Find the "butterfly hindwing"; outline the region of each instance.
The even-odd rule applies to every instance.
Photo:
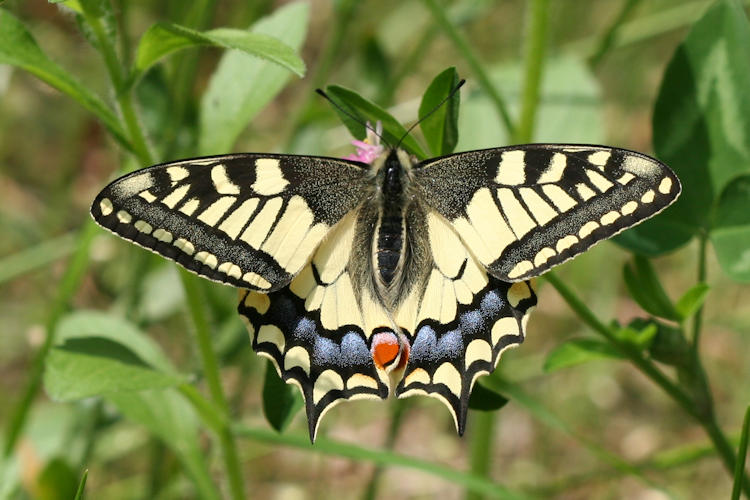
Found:
[[[238,309],[253,337],[252,345],[257,352],[270,358],[284,380],[299,387],[305,400],[310,436],[314,440],[320,420],[325,412],[339,402],[347,399],[386,398],[389,392],[385,373],[376,367],[371,354],[371,332],[379,330],[388,330],[386,313],[369,295],[353,285],[352,262],[358,211],[354,211],[342,219],[316,251],[311,260],[286,288],[267,294],[242,290]]]
[[[467,152],[425,161],[414,168],[415,178],[422,199],[452,223],[461,238],[495,277],[508,281],[517,281],[536,276],[584,251],[596,243],[658,213],[674,201],[681,191],[678,179],[667,167],[652,158],[635,152],[600,146],[532,144]]]
[[[365,188],[367,170],[357,163],[329,158],[281,155],[237,154],[187,160],[159,165],[129,174],[111,183],[95,199],[91,211],[96,222],[123,237],[177,262],[193,272],[210,279],[240,287],[266,291],[276,290],[286,285],[302,268],[332,226],[359,202]]]
[[[409,230],[413,241],[429,253],[429,258],[410,262],[411,266],[424,266],[423,277],[412,289],[412,296],[406,298],[397,310],[396,321],[409,338],[410,350],[404,373],[395,390],[397,396],[427,395],[439,399],[451,410],[459,434],[464,432],[470,394],[479,375],[492,373],[504,349],[521,343],[524,339],[526,322],[531,311],[536,304],[536,296],[530,282],[508,283],[489,275],[470,250],[463,244],[456,231],[441,215],[428,209],[415,207],[411,212]]]

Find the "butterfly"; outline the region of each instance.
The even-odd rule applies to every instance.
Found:
[[[477,377],[493,371],[503,351],[524,341],[526,322],[537,301],[532,279],[604,240],[660,212],[677,199],[682,186],[670,168],[647,155],[603,145],[529,144],[457,153],[420,162],[400,148],[386,149],[371,163],[328,157],[245,153],[198,158],[166,163],[139,170],[113,181],[95,198],[90,212],[97,223],[120,236],[164,256],[203,277],[240,288],[238,311],[250,331],[255,352],[270,359],[283,379],[298,386],[304,397],[311,441],[325,412],[343,400],[424,395],[440,399],[450,410],[459,434],[464,432],[470,395]]]

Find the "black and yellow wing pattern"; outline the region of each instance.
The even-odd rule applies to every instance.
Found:
[[[401,151],[389,151],[371,165],[333,158],[288,155],[236,154],[173,162],[140,170],[114,181],[99,194],[92,205],[92,215],[100,225],[207,278],[241,288],[238,310],[251,333],[253,349],[272,360],[283,380],[298,385],[305,399],[310,435],[314,440],[322,415],[342,400],[426,395],[437,398],[449,407],[459,433],[464,431],[469,398],[476,378],[493,370],[504,350],[523,341],[527,319],[537,300],[531,279],[594,244],[659,212],[675,200],[680,190],[679,181],[666,166],[640,153],[600,146],[537,144],[460,153],[418,163]],[[380,173],[390,160],[400,162],[403,190],[401,226],[385,220],[389,196],[383,197]],[[387,248],[400,248],[393,282],[380,280],[378,255],[385,240]]]

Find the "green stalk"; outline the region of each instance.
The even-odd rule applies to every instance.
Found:
[[[56,330],[59,320],[67,310],[70,302],[87,270],[90,244],[98,229],[93,220],[87,220],[78,238],[76,248],[58,286],[57,293],[47,318],[45,331],[46,335],[44,342],[35,355],[33,360],[29,378],[20,400],[13,411],[6,430],[5,445],[3,452],[4,457],[9,457],[13,452],[26,421],[30,407],[41,385],[46,358],[54,343]]]
[[[199,289],[188,272],[181,269],[181,278],[195,328],[203,369],[214,404],[221,409],[224,415],[228,415],[228,405],[221,386],[219,366],[211,342],[210,331]],[[140,162],[146,165],[153,164],[155,160],[148,146],[135,110],[132,90],[120,92],[122,85],[126,80],[116,59],[114,47],[110,44],[98,19],[93,16],[87,16],[87,21],[91,23],[101,48],[113,85],[118,91],[117,100],[129,137]],[[218,434],[220,447],[228,478],[231,495],[234,500],[241,500],[245,498],[243,480],[236,445],[227,425],[224,425]]]
[[[184,269],[180,269],[180,275],[184,290],[189,311],[193,321],[204,373],[213,403],[224,415],[228,417],[229,407],[221,384],[219,364],[211,340],[210,328],[205,313],[203,296],[194,276]],[[241,500],[245,498],[243,480],[236,445],[228,425],[224,423],[217,431],[228,478],[231,493],[234,500]],[[194,404],[196,400],[191,400]]]
[[[423,0],[426,6],[430,11],[434,19],[450,39],[466,61],[475,75],[482,89],[490,98],[493,102],[497,112],[506,130],[508,137],[515,137],[515,128],[512,121],[504,100],[491,81],[475,53],[466,40],[457,30],[449,20],[443,8],[437,4],[436,0]]]
[[[517,143],[524,143],[529,142],[533,139],[536,111],[539,98],[545,51],[547,39],[548,0],[532,0],[527,11],[527,30],[525,38],[526,42],[524,86],[522,96],[520,117],[513,137]]]
[[[0,259],[0,284],[7,282],[19,276],[50,264],[69,255],[76,247],[76,240],[74,232],[70,232],[35,245],[13,254]]]
[[[745,473],[744,474],[746,456],[748,452],[748,440],[750,432],[750,404],[747,408],[744,419],[740,441],[738,449],[738,458],[735,469],[734,477],[734,481],[731,499],[734,500],[739,500]]]
[[[479,492],[489,497],[511,499],[528,498],[527,496],[512,490],[500,484],[451,467],[394,452],[363,447],[322,437],[317,438],[315,444],[311,446],[308,435],[288,433],[281,434],[269,429],[252,428],[240,425],[234,425],[234,434],[258,442],[266,443],[276,446],[280,445],[304,450],[308,452],[367,462],[392,467],[401,467],[424,472],[430,474],[451,484],[456,484],[462,486],[468,490]]]
[[[479,477],[484,477],[489,479],[492,445],[492,437],[494,436],[496,424],[496,416],[494,411],[475,411],[471,429],[471,444],[470,469],[471,473]],[[467,491],[466,500],[481,500],[485,496],[475,491]]]
[[[552,272],[547,272],[544,277],[558,292],[578,316],[595,331],[605,337],[619,352],[625,356],[649,378],[660,387],[703,427],[711,440],[728,471],[733,474],[736,462],[735,454],[728,440],[717,424],[713,411],[706,412],[696,409],[695,402],[684,392],[682,388],[675,384],[651,361],[643,356],[639,350],[633,346],[618,339],[612,331],[596,317],[592,311]],[[743,489],[750,497],[750,482],[746,476],[743,482]]]
[[[384,449],[389,451],[393,449],[408,403],[408,400],[397,400],[394,404],[385,444]],[[385,466],[381,464],[375,466],[367,487],[363,496],[363,500],[375,500],[377,497],[377,492],[379,481]]]
[[[593,67],[597,67],[613,46],[619,35],[622,25],[641,1],[642,0],[626,0],[617,15],[601,39],[593,54],[589,59],[589,64]]]

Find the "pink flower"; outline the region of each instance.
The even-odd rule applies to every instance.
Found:
[[[376,158],[382,154],[384,150],[384,146],[380,144],[380,138],[382,134],[382,123],[378,120],[374,131],[367,121],[367,135],[364,141],[356,140],[351,142],[356,148],[356,154],[348,155],[345,159],[371,164]]]

